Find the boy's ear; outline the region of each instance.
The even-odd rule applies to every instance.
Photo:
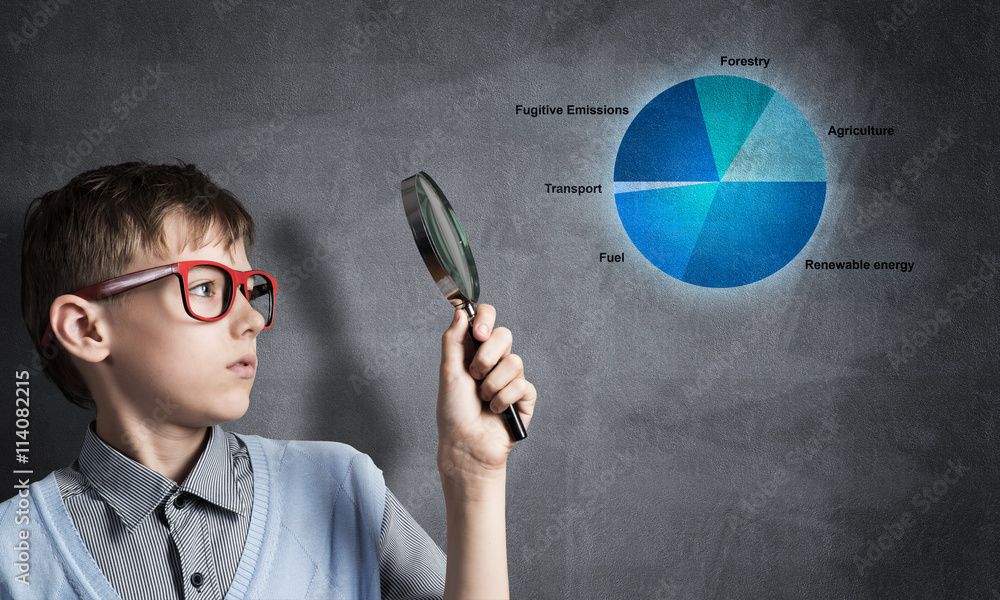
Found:
[[[73,355],[85,361],[95,363],[100,362],[108,356],[110,349],[108,342],[108,323],[103,307],[75,295],[67,294],[56,298],[50,308],[50,322],[55,336],[64,349]]]

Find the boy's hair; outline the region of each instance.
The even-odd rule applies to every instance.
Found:
[[[188,226],[188,243],[200,247],[206,243],[205,236],[216,227],[223,243],[229,248],[242,239],[248,254],[254,243],[255,229],[251,216],[230,192],[218,187],[193,164],[151,165],[140,161],[96,168],[78,175],[63,187],[36,198],[29,204],[24,223],[21,271],[22,314],[33,341],[46,361],[45,369],[68,400],[84,408],[95,405],[90,391],[67,353],[58,351],[54,336],[49,348],[41,348],[40,341],[49,323],[49,310],[56,297],[123,274],[138,251],[157,253],[168,251],[163,228],[165,218],[175,214],[183,217]],[[107,298],[101,302],[121,304],[126,293]]]

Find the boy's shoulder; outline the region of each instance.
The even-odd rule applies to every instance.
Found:
[[[26,480],[18,480],[17,494],[0,504],[0,545],[7,549],[6,560],[0,561],[0,598],[72,598],[80,596],[65,578],[49,575],[62,572],[65,560],[65,550],[58,535],[58,530],[72,530],[71,526],[67,527],[68,517],[55,510],[60,500],[54,472],[42,479],[28,484]]]
[[[340,442],[323,440],[296,440],[271,438],[253,434],[249,434],[232,431],[225,431],[241,441],[252,451],[255,444],[267,452],[280,454],[287,452],[300,453],[312,456],[333,457],[343,457],[351,461],[360,456],[368,457],[364,453],[348,444]]]
[[[326,476],[341,481],[353,473],[366,475],[381,480],[382,472],[366,454],[346,443],[321,440],[297,440],[277,439],[225,430],[226,435],[235,437],[239,444],[246,448],[252,464],[264,468],[255,470],[258,475],[269,474],[287,477]],[[71,496],[83,491],[88,487],[75,462],[52,472],[48,476],[54,478],[55,487],[61,497]],[[27,478],[15,486],[15,495],[0,502],[0,523],[5,523],[17,509],[19,497],[24,504],[31,493],[38,493],[42,478],[29,483]]]
[[[366,556],[377,583],[378,538],[384,512],[385,488],[381,472],[367,455],[347,444],[327,441],[284,440],[231,432],[246,447],[254,474],[254,498],[252,531],[257,533],[269,565],[266,589],[293,589],[297,580],[311,581],[310,577],[302,577],[303,569],[311,565],[333,563],[315,558],[336,549],[338,556]],[[83,581],[75,565],[94,566],[92,560],[85,560],[86,550],[75,535],[70,516],[62,505],[55,471],[44,478],[34,482],[0,505],[0,544],[16,554],[23,551],[30,561],[0,560],[0,598],[19,597],[20,586],[5,585],[19,577],[30,578],[32,593],[42,589],[42,597],[65,598],[80,596],[70,581]],[[42,573],[67,575],[37,579]],[[325,528],[330,528],[330,535],[319,535]],[[289,540],[306,546],[293,546]],[[101,579],[95,571],[92,578]]]
[[[354,522],[369,535],[371,544],[377,544],[385,507],[386,488],[383,475],[368,455],[347,444],[327,441],[282,440],[232,432],[246,444],[254,473],[255,502],[259,490],[278,514],[284,527],[303,533],[315,531],[323,515],[341,515],[333,520],[342,524]]]
[[[369,456],[350,445],[341,442],[317,440],[290,440],[269,438],[245,433],[229,432],[245,444],[251,457],[251,462],[258,462],[263,459],[269,472],[280,475],[284,478],[291,477],[298,479],[302,477],[330,477],[341,482],[349,478],[373,481],[383,485],[382,473]]]

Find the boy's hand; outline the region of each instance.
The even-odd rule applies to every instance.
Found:
[[[456,310],[452,323],[442,337],[442,353],[437,411],[439,439],[438,462],[443,482],[463,485],[504,477],[507,456],[514,444],[500,413],[513,403],[527,429],[536,400],[536,389],[524,377],[522,360],[517,355],[511,354],[512,333],[504,327],[493,329],[497,311],[489,304],[479,304],[473,326],[474,338],[482,343],[476,352],[467,336],[469,326],[468,319],[462,310]]]

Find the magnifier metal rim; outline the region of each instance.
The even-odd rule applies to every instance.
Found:
[[[478,274],[474,258],[461,229],[457,222],[452,222],[463,239],[463,252],[469,267],[472,285],[471,297],[467,297],[456,283],[441,259],[440,255],[429,234],[420,206],[417,189],[417,180],[421,178],[424,184],[428,184],[438,196],[450,216],[454,220],[454,211],[446,197],[431,177],[421,170],[416,174],[404,180],[401,185],[402,198],[408,222],[415,241],[425,265],[445,297],[455,306],[471,303],[475,303],[478,299],[479,289]]]

